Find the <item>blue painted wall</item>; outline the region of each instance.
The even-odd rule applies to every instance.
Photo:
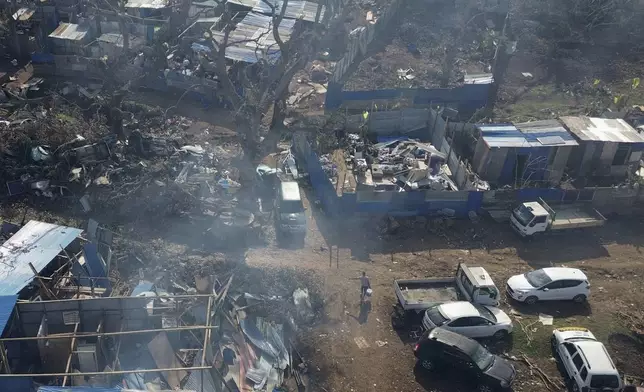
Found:
[[[344,102],[351,101],[364,101],[368,108],[369,101],[378,100],[391,100],[403,98],[411,98],[415,105],[427,105],[431,104],[448,105],[455,107],[464,112],[472,112],[486,105],[490,84],[469,84],[453,88],[417,89],[389,89],[357,91],[343,91],[341,84],[330,82],[326,94],[325,107],[328,109],[336,109],[341,107]]]

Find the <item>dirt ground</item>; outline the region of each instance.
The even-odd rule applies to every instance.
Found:
[[[539,313],[554,315],[554,326],[582,326],[588,328],[605,343],[620,372],[644,376],[644,351],[617,314],[644,307],[641,280],[643,274],[641,224],[622,219],[612,221],[600,231],[550,237],[531,242],[520,241],[504,224],[457,222],[451,228],[426,230],[420,219],[403,226],[396,236],[381,237],[373,229],[373,224],[353,225],[346,231],[339,230],[349,222],[331,222],[314,208],[310,207],[311,220],[305,248],[295,250],[280,249],[270,246],[248,250],[246,261],[249,266],[267,270],[288,268],[303,273],[320,286],[323,314],[318,324],[304,332],[304,354],[311,362],[312,391],[429,391],[454,392],[472,390],[466,383],[454,382],[455,378],[429,377],[416,369],[412,348],[414,341],[408,334],[395,332],[391,325],[391,309],[396,302],[392,282],[399,278],[452,276],[459,262],[485,266],[500,289],[511,275],[546,266],[572,266],[582,268],[590,278],[592,293],[587,307],[564,303],[550,303],[527,308],[507,301],[504,294],[502,307],[514,317],[515,329],[508,342],[491,346],[495,352],[517,359],[524,355],[556,382],[562,380],[550,351],[548,339],[553,328],[536,323]],[[546,391],[541,379],[521,361],[515,361],[519,376],[514,385],[514,391]],[[359,274],[366,270],[374,290],[371,311],[365,314],[359,311]],[[339,243],[339,250],[330,251],[330,242]]]
[[[394,278],[451,277],[459,262],[485,266],[501,290],[510,275],[546,266],[574,266],[582,268],[590,278],[592,293],[587,307],[566,303],[551,303],[529,308],[502,300],[502,308],[514,318],[515,329],[507,343],[489,345],[497,353],[519,360],[524,355],[557,382],[562,379],[551,356],[548,339],[553,327],[537,323],[539,312],[554,316],[554,326],[584,326],[605,343],[620,372],[644,377],[644,346],[632,334],[622,315],[644,310],[642,250],[644,225],[635,218],[616,217],[599,230],[550,237],[528,242],[518,239],[507,226],[495,223],[459,221],[448,227],[428,224],[420,217],[402,223],[396,235],[379,235],[375,229],[376,221],[354,217],[332,221],[308,203],[309,225],[305,246],[299,249],[278,249],[269,223],[263,241],[247,242],[245,248],[218,252],[210,249],[194,221],[178,218],[164,220],[163,225],[142,221],[110,226],[118,233],[119,242],[127,240],[126,252],[134,252],[140,258],[119,264],[124,286],[135,284],[141,272],[146,279],[190,285],[195,273],[222,274],[236,273],[236,288],[255,293],[290,295],[295,287],[308,287],[318,316],[313,326],[301,326],[298,348],[309,362],[310,391],[396,391],[467,392],[472,387],[449,377],[430,377],[416,370],[412,349],[415,340],[406,332],[395,332],[391,325],[392,308],[396,301],[393,289]],[[25,218],[83,227],[86,216],[30,207]],[[519,372],[513,390],[529,392],[547,391],[540,378],[521,361],[515,361]],[[370,276],[374,293],[370,311],[360,313],[358,276],[362,270]],[[1,210],[4,220],[20,222],[25,206],[5,204]],[[119,256],[124,249],[116,249],[115,254]]]

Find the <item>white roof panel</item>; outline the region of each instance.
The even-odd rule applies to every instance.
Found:
[[[589,117],[569,117],[560,117],[561,122],[581,141],[595,141],[621,143],[644,143],[644,138],[638,132],[622,119],[613,119]]]

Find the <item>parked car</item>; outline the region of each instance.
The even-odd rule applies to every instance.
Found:
[[[461,379],[475,382],[479,392],[488,392],[509,389],[516,375],[514,367],[507,361],[491,353],[484,347],[477,342],[464,336],[440,327],[425,332],[415,347],[414,352],[420,366],[426,370],[431,371],[443,369],[453,369]]]
[[[275,201],[275,210],[276,230],[277,238],[280,243],[296,242],[303,245],[307,230],[307,220],[298,183],[294,181],[281,181],[277,190],[277,197]]]
[[[568,381],[573,392],[619,392],[623,386],[620,376],[604,345],[596,339],[594,335],[586,328],[568,327],[555,329],[551,338],[551,342],[555,358],[559,360]]]
[[[501,339],[508,335],[512,331],[513,327],[512,322],[508,315],[500,309],[495,307],[481,305],[463,301],[456,301],[437,305],[427,310],[423,318],[423,326],[427,331],[438,327],[442,327],[446,329],[471,338],[475,338],[488,337],[492,336],[497,339]]]
[[[459,262],[453,277],[394,280],[394,288],[398,301],[405,311],[412,311],[421,312],[428,308],[445,302],[463,300],[486,305],[498,306],[500,294],[490,275],[482,266],[470,266]]]
[[[590,285],[586,276],[581,270],[573,268],[554,267],[535,270],[524,274],[512,276],[507,282],[506,289],[509,296],[517,301],[532,305],[539,301],[556,300],[571,300],[578,303],[582,303],[586,301],[590,293]]]

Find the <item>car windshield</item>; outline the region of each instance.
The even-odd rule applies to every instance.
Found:
[[[619,387],[619,381],[617,376],[613,375],[593,375],[591,379],[590,387],[599,389],[608,388],[615,389]]]
[[[524,226],[526,226],[531,222],[534,217],[532,213],[526,206],[522,205],[516,209],[515,210],[513,214],[516,219]]]
[[[438,307],[434,307],[427,310],[426,313],[428,317],[433,324],[437,326],[440,326],[449,320],[443,316],[439,311]]]
[[[496,323],[497,320],[493,313],[487,308],[483,306],[478,304],[474,304],[474,306],[477,310],[479,312],[480,316],[486,319]]]
[[[471,356],[473,361],[478,365],[481,370],[484,370],[490,367],[494,361],[494,355],[492,354],[482,346],[478,344],[477,348]]]
[[[285,214],[298,213],[303,212],[303,206],[301,201],[297,200],[282,200],[280,203],[280,212]]]
[[[531,286],[535,287],[541,287],[551,282],[553,280],[542,270],[537,270],[524,274],[524,276]]]

